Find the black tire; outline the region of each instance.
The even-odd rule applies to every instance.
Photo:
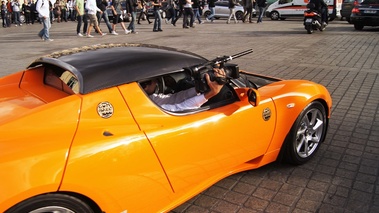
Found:
[[[306,25],[305,28],[306,29],[308,34],[312,34],[313,33],[313,29],[311,25]]]
[[[37,213],[60,212],[73,213],[97,213],[90,206],[81,200],[75,197],[69,195],[61,194],[44,194],[31,198],[20,203],[5,212],[6,213],[18,213],[22,212]]]
[[[279,13],[276,11],[272,11],[270,14],[270,18],[273,20],[278,20],[279,18]]]
[[[286,138],[284,146],[286,151],[284,156],[286,161],[292,164],[300,165],[310,160],[315,154],[319,148],[321,142],[324,140],[327,128],[327,122],[326,111],[323,105],[320,102],[316,101],[309,104],[300,114],[293,125],[289,133]]]
[[[206,11],[204,14],[205,19],[206,18],[211,15],[211,12],[210,11]]]
[[[237,11],[235,14],[237,20],[242,20],[243,18],[243,12],[241,11]]]
[[[364,26],[361,24],[354,24],[354,28],[357,30],[363,30]]]

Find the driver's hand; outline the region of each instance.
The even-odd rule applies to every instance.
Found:
[[[223,86],[224,85],[220,85],[217,81],[211,81],[209,75],[207,74],[205,74],[205,77],[208,85],[210,89],[210,90],[205,93],[204,94],[204,95],[206,99],[210,99],[211,98],[219,93]],[[225,77],[225,72],[223,69],[215,68],[213,70],[215,74],[216,77]]]

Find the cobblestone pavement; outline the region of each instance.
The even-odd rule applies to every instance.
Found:
[[[220,181],[197,196],[173,210],[174,213],[185,212],[225,212],[229,213],[262,212],[333,212],[339,213],[362,212],[379,212],[379,71],[379,28],[366,28],[362,31],[355,31],[352,26],[343,21],[332,21],[326,31],[308,35],[303,27],[300,18],[283,21],[264,20],[263,24],[226,24],[224,20],[217,20],[213,23],[198,25],[193,29],[182,29],[179,23],[176,28],[170,25],[163,25],[163,32],[158,33],[152,32],[152,26],[144,22],[136,27],[140,34],[132,35],[106,36],[102,38],[78,38],[75,34],[75,23],[54,23],[51,32],[54,42],[41,42],[36,34],[42,26],[38,24],[27,26],[0,29],[1,44],[0,61],[0,77],[24,68],[39,56],[63,49],[100,43],[116,43],[121,42],[157,44],[187,50],[205,56],[210,59],[220,55],[230,55],[251,48],[254,53],[235,60],[242,69],[286,79],[308,79],[325,85],[331,93],[333,100],[333,107],[330,129],[325,142],[312,160],[304,165],[296,166],[279,163],[273,163],[258,169],[237,174]]]

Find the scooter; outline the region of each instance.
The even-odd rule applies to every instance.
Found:
[[[318,11],[314,10],[315,7],[313,3],[309,3],[307,6],[308,10],[307,9],[304,13],[304,23],[305,29],[306,29],[308,34],[312,34],[314,31],[315,30],[324,31],[326,27],[326,23],[321,22],[321,15]]]

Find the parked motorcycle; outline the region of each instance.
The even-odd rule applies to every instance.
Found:
[[[326,23],[323,23],[321,20],[321,15],[318,11],[314,9],[315,7],[316,6],[312,3],[310,3],[307,5],[308,11],[307,9],[304,13],[304,24],[306,31],[307,29],[308,34],[312,34],[314,31],[315,30],[324,31],[326,27]]]

